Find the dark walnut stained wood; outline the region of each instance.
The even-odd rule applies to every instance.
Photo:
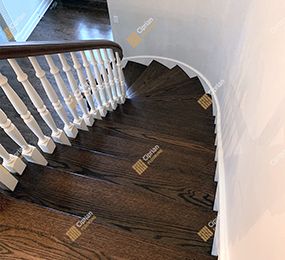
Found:
[[[120,45],[114,42],[105,40],[82,40],[80,41],[54,41],[48,42],[50,41],[38,42],[39,41],[32,42],[28,41],[28,42],[7,43],[0,45],[0,59],[24,58],[26,57],[33,56],[48,55],[60,53],[73,52],[86,50],[99,49],[112,49],[119,54],[122,59],[123,53],[122,49]]]
[[[208,260],[213,258],[192,252],[190,257],[186,251],[172,247],[165,247],[159,243],[151,243],[132,233],[127,231],[118,232],[108,225],[98,217],[82,234],[74,243],[66,235],[67,230],[75,224],[80,218],[37,206],[37,205],[9,198],[0,195],[0,199],[6,205],[0,216],[0,253],[1,259],[28,259],[63,260],[126,259],[167,259],[171,260],[176,259],[183,259],[194,260],[201,259]]]
[[[217,215],[212,211],[216,186],[214,179],[216,164],[214,160],[215,152],[215,128],[211,108],[205,110],[196,101],[205,93],[198,78],[189,78],[179,66],[169,69],[154,60],[148,67],[134,62],[128,62],[124,70],[132,98],[101,121],[97,120],[93,127],[87,132],[81,131],[70,147],[58,145],[53,155],[45,155],[49,162],[49,166],[45,167],[29,164],[23,175],[19,177],[19,184],[14,193],[6,192],[0,195],[0,259],[73,259],[169,259],[208,260],[217,258],[211,256],[213,236],[205,243],[196,233]],[[76,1],[61,1],[56,9],[48,11],[30,38],[32,40],[50,40],[48,33],[56,40],[85,39],[93,38],[92,31],[93,27],[103,35],[109,35],[110,26],[101,11],[94,11],[93,1],[87,0],[76,9]],[[26,104],[46,134],[50,135],[50,131],[41,118],[6,62],[0,61],[1,73],[7,75],[10,83]],[[31,144],[36,145],[36,138],[26,127],[1,90],[1,107],[13,121]],[[64,233],[90,210],[98,217],[82,234],[74,243]],[[47,105],[59,127],[63,126],[46,96],[27,59],[18,59],[32,83]],[[159,145],[163,151],[142,175],[137,174],[132,167],[137,161],[155,145]],[[13,154],[18,147],[0,130],[1,143]],[[76,30],[82,22],[88,29],[88,38],[81,38],[86,32]],[[49,70],[45,60],[40,58],[40,63],[45,71]],[[47,73],[48,78],[55,87],[55,82],[51,74]],[[68,84],[66,77],[62,73],[64,81]],[[55,59],[56,64],[60,67],[59,60]]]
[[[96,216],[115,230],[119,232],[124,231],[128,231],[152,243],[159,241],[163,246],[172,247],[178,247],[182,249],[191,251],[195,248],[195,252],[203,253],[210,250],[209,244],[203,242],[197,235],[199,229],[215,218],[215,213],[203,208],[201,209],[195,205],[180,203],[164,196],[160,196],[153,192],[129,185],[121,185],[96,178],[88,177],[83,177],[63,171],[58,171],[49,167],[31,166],[26,172],[16,190],[11,196],[20,199],[26,200],[34,203],[78,216],[84,216],[87,212],[92,211]]]
[[[129,87],[133,84],[142,73],[146,70],[147,66],[130,61],[128,61],[124,69],[123,70],[125,75],[126,85]]]
[[[149,84],[155,80],[159,77],[164,74],[169,70],[167,67],[156,61],[152,61],[149,65],[144,71],[137,79],[133,85],[128,89],[128,96],[131,97],[137,92],[139,92],[148,88]]]

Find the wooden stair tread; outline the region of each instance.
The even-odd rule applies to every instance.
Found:
[[[129,100],[126,104],[129,106],[124,106],[124,112],[129,115],[133,110],[136,111],[145,118],[147,117],[147,113],[150,113],[155,116],[158,114],[166,113],[171,121],[175,121],[179,124],[182,118],[189,120],[190,122],[186,124],[190,126],[191,121],[192,123],[191,127],[195,128],[200,127],[204,124],[207,128],[207,130],[211,130],[207,127],[214,127],[214,118],[210,114],[211,109],[206,110],[200,105],[196,99],[189,102],[189,100],[184,101],[179,99],[175,100],[166,100],[166,101],[162,98],[158,99],[146,98],[145,100],[140,98],[136,98]],[[163,116],[160,121],[166,121]]]
[[[149,97],[157,97],[162,96],[163,98],[167,96],[170,97],[173,95],[177,97],[182,96],[188,97],[190,99],[196,99],[200,97],[205,94],[205,92],[201,83],[198,77],[195,77],[186,79],[185,80],[182,84],[181,83],[182,87],[175,85],[177,84],[171,84],[171,80],[167,85],[164,85],[164,88],[159,86],[154,90],[150,91],[147,93],[142,96]],[[188,85],[188,87],[183,87],[183,86]],[[178,68],[178,71],[180,71],[180,68]]]
[[[189,83],[192,84],[195,80],[196,82],[196,77],[192,78],[189,78],[187,74],[178,66],[175,66],[170,70],[166,72],[155,80],[151,82],[149,82],[148,86],[142,91],[140,93],[141,96],[144,96],[159,93],[165,93],[165,95],[168,95],[168,91],[172,89],[178,89],[182,86],[188,85],[189,87]],[[204,93],[202,85],[197,86],[195,83],[194,85],[188,88],[192,91],[189,91],[190,97],[194,94],[202,94]]]
[[[126,85],[130,87],[136,80],[145,70],[148,67],[146,66],[135,62],[129,61],[128,61],[124,69],[123,70],[125,75]]]
[[[149,84],[157,78],[164,74],[166,72],[170,70],[165,66],[158,62],[154,60],[153,60],[145,70],[130,87],[127,92],[129,97],[131,97],[139,95],[141,89],[143,91]]]
[[[130,100],[124,104],[122,111],[124,112],[116,111],[110,115],[110,119],[113,120],[114,124],[119,123],[139,127],[142,129],[146,129],[157,133],[164,134],[179,138],[179,137],[189,141],[192,141],[213,147],[215,139],[215,135],[209,135],[209,131],[214,132],[214,128],[213,119],[208,120],[207,117],[199,116],[197,112],[208,114],[198,103],[195,103],[196,108],[192,113],[190,104],[185,103],[180,107],[174,103],[167,104],[162,102],[158,103],[147,103]]]
[[[67,237],[66,233],[79,219],[78,217],[61,213],[57,211],[46,209],[27,202],[17,200],[0,195],[1,201],[5,200],[6,205],[5,209],[1,213],[0,218],[1,230],[0,228],[1,259],[45,259],[50,260],[55,259],[60,260],[111,259],[123,258],[134,259],[203,259],[212,259],[214,258],[192,252],[190,258],[187,252],[172,246],[164,246],[157,243],[150,243],[146,240],[144,240],[130,232],[114,230],[98,219],[91,223],[88,227],[74,243]]]
[[[187,152],[196,158],[198,161],[212,160],[215,153],[214,146],[211,146],[193,142],[181,138],[179,139],[170,135],[165,135],[152,131],[145,130],[137,127],[130,127],[123,124],[115,124],[111,121],[105,121],[103,122],[98,122],[95,128],[90,129],[89,132],[79,132],[78,138],[72,141],[72,144],[77,147],[91,151],[96,151],[118,157],[132,159],[136,158],[140,155],[142,155],[146,152],[148,148],[153,148],[156,144],[165,149],[169,149],[175,153],[179,154],[183,157],[188,157]],[[87,135],[90,131],[93,135]],[[109,138],[105,138],[107,134]]]
[[[216,214],[207,210],[191,210],[191,207],[174,201],[168,198],[155,196],[152,192],[143,191],[133,188],[126,188],[116,184],[90,178],[86,178],[63,171],[58,171],[49,167],[33,166],[28,168],[16,189],[11,195],[16,198],[25,200],[36,203],[42,206],[51,208],[68,213],[73,215],[82,216],[91,210],[97,217],[101,221],[110,226],[115,230],[127,230],[151,242],[160,242],[165,245],[169,245],[178,246],[184,250],[194,250],[201,253],[206,251],[210,251],[212,241],[206,243],[201,240],[197,234],[200,229],[210,221],[216,217]]]
[[[110,156],[101,153],[91,152],[75,148],[66,149],[59,147],[58,151],[53,155],[48,157],[49,165],[54,168],[67,171],[112,183],[118,183],[126,188],[133,187],[138,188],[156,193],[158,197],[161,196],[167,197],[182,203],[191,203],[195,206],[204,210],[212,210],[216,185],[213,181],[214,169],[215,165],[210,160],[200,164],[194,163],[189,163],[189,159],[194,162],[196,158],[189,154],[188,158],[180,156],[182,153],[176,154],[168,149],[164,149],[162,154],[156,160],[147,170],[143,175],[138,175],[132,167],[146,152],[133,159]],[[208,174],[212,171],[212,175]]]

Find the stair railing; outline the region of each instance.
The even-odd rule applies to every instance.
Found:
[[[39,124],[13,86],[9,85],[9,80],[5,75],[5,71],[0,71],[0,87],[18,114],[30,130],[37,138],[37,144],[39,148],[28,144],[24,136],[7,116],[0,104],[0,126],[4,131],[20,148],[21,155],[9,154],[0,140],[0,158],[2,158],[2,165],[0,165],[0,187],[9,190],[13,191],[17,185],[19,176],[24,172],[28,162],[46,166],[48,162],[40,152],[52,154],[56,148],[56,144],[71,145],[69,138],[76,138],[79,130],[88,131],[88,127],[93,126],[95,120],[104,118],[108,112],[116,109],[117,105],[125,103],[126,93],[125,82],[121,62],[123,55],[122,49],[116,42],[101,40],[88,40],[86,41],[56,42],[37,42],[11,43],[0,45],[0,60],[7,60],[34,107],[51,131],[51,136],[45,135]],[[27,74],[17,58],[27,58],[32,66],[34,75],[41,81],[42,92],[37,90],[30,80],[31,75]],[[52,105],[52,109],[56,112],[65,126],[61,130],[41,96],[44,91]],[[50,72],[55,81],[54,86],[47,76]],[[43,66],[39,60],[40,55],[44,57],[46,62]],[[50,71],[44,71],[47,63]],[[67,76],[65,80],[62,75]],[[60,93],[61,97],[56,93]]]

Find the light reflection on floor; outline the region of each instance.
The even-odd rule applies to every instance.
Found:
[[[85,40],[90,39],[104,39],[113,40],[112,30],[105,30],[103,31],[100,25],[95,24],[94,27],[90,28],[90,26],[87,26],[84,22],[79,22],[78,25],[79,26],[75,29],[78,31],[78,35],[79,39]]]
[[[110,23],[109,16],[107,10],[96,9],[91,1],[87,4],[83,5],[78,2],[78,4],[73,1],[65,1],[64,4],[60,4],[55,8],[51,10],[48,10],[37,26],[28,40],[35,41],[66,40],[77,40],[100,39],[113,40],[113,36]]]

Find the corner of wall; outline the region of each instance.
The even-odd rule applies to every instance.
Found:
[[[46,12],[53,1],[54,0],[43,0],[36,10],[34,12],[29,19],[26,24],[21,31],[16,34],[15,37],[16,41],[26,41],[33,31],[39,22]]]

